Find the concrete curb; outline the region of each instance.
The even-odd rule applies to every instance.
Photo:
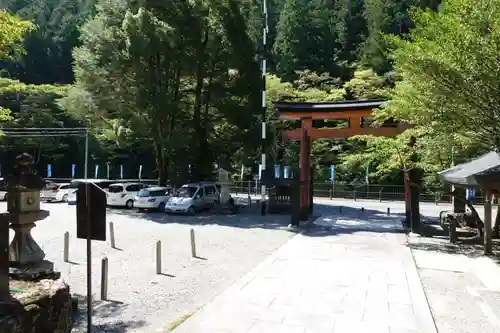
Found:
[[[410,248],[402,243],[404,259],[406,270],[406,274],[408,286],[413,303],[414,311],[418,321],[420,332],[433,333],[438,333],[438,332],[433,315],[418,273],[417,264]],[[406,242],[408,245],[408,237],[406,234],[405,237]]]

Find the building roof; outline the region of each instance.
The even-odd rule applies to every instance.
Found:
[[[491,175],[495,174],[500,175],[500,154],[494,151],[492,151],[466,163],[460,164],[442,171],[437,174],[445,181],[458,186],[483,187],[487,184],[487,179],[490,179]]]
[[[380,107],[386,100],[379,99],[375,100],[362,100],[344,101],[322,102],[287,102],[277,101],[273,102],[278,112],[340,112],[350,110],[359,110],[374,109]]]

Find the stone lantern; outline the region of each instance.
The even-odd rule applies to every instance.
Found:
[[[44,181],[41,177],[37,176],[33,169],[33,159],[29,154],[23,153],[16,158],[16,165],[12,174],[8,176],[7,181],[8,202],[7,203],[8,216],[10,223],[10,227],[15,233],[14,237],[9,247],[9,274],[13,279],[28,280],[36,280],[44,278],[57,278],[54,274],[52,262],[44,260],[45,254],[33,238],[31,234],[31,229],[35,227],[35,222],[45,219],[49,216],[49,212],[40,209],[40,191],[44,185]]]

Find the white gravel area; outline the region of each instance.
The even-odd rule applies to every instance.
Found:
[[[114,222],[116,249],[111,249],[109,237],[107,242],[92,241],[92,283],[94,303],[93,332],[142,332],[153,333],[164,328],[184,315],[193,313],[257,265],[294,235],[285,228],[290,218],[285,215],[273,215],[261,216],[255,212],[241,212],[235,215],[211,215],[207,213],[194,216],[174,216],[161,213],[142,213],[132,210],[108,209],[107,222]],[[81,296],[80,309],[73,332],[86,332],[86,240],[76,239],[76,207],[62,203],[42,204],[42,209],[50,210],[51,215],[44,221],[38,222],[32,233],[38,243],[46,253],[46,258],[54,262],[56,268],[70,285],[72,292]],[[105,256],[109,261],[108,301],[99,301],[101,260]],[[159,239],[162,243],[163,275],[157,275],[155,265],[155,244]],[[67,230],[70,234],[70,264],[63,261],[64,234]],[[195,229],[198,260],[191,257],[190,228]],[[6,211],[5,203],[0,203],[0,211]]]

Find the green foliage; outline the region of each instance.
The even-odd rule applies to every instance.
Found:
[[[14,53],[25,52],[21,42],[26,33],[33,30],[34,28],[33,24],[18,17],[10,14],[4,10],[0,10],[0,59],[4,60],[12,57]]]
[[[37,26],[37,30],[31,30],[24,40],[23,47],[26,51],[25,54],[17,54],[10,62],[1,64],[0,67],[8,71],[11,78],[15,78],[27,83],[39,84],[50,83],[68,84],[73,81],[72,64],[72,48],[78,44],[79,28],[85,19],[91,14],[94,0],[11,0],[0,0],[0,7],[18,15],[22,18],[30,21]]]
[[[196,178],[209,177],[215,156],[208,153],[212,151],[229,158],[240,151],[248,153],[256,150],[257,124],[255,115],[258,110],[260,74],[252,52],[253,44],[246,30],[245,22],[235,1],[219,2],[214,0],[194,2],[184,1],[158,6],[144,2],[135,7],[122,0],[110,0],[99,4],[95,18],[86,23],[82,30],[83,46],[75,50],[75,71],[77,79],[76,85],[62,102],[72,113],[91,122],[101,136],[122,146],[134,143],[138,138],[143,148],[148,147],[154,151],[161,182],[169,178],[186,176],[179,174],[187,171],[187,164],[191,164]],[[125,128],[121,136],[112,128]],[[232,57],[233,52],[242,56]]]
[[[480,144],[493,149],[500,149],[499,113],[497,97],[500,93],[500,84],[498,62],[498,55],[500,51],[500,3],[493,1],[448,0],[444,2],[438,14],[420,10],[414,11],[413,18],[417,25],[412,34],[412,41],[396,40],[398,48],[394,55],[396,67],[403,77],[403,81],[397,85],[393,100],[386,112],[388,116],[406,120],[418,126],[429,128],[438,133],[457,133],[470,139],[471,143]]]

